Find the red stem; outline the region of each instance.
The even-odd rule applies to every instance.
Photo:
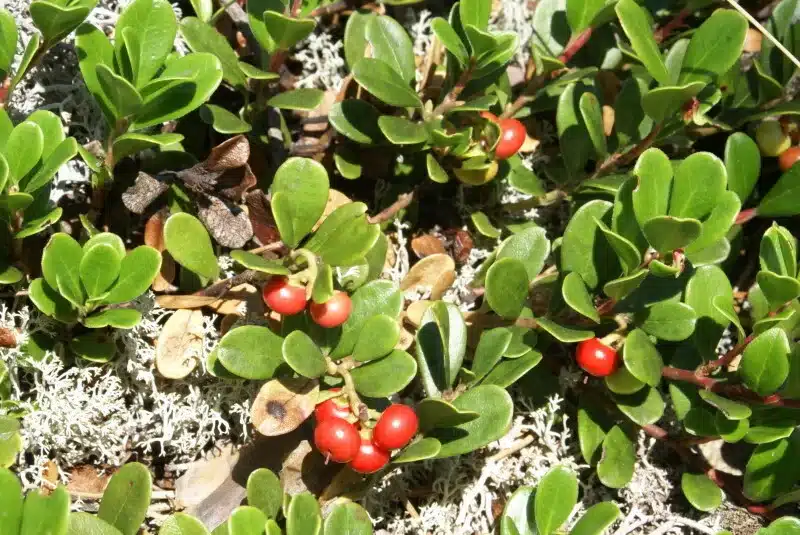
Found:
[[[741,354],[752,341],[755,335],[751,334],[744,339],[744,340],[729,351],[724,356],[700,366],[697,371],[697,373],[704,376],[708,376],[712,370],[722,367],[728,366],[737,356]]]
[[[741,210],[735,219],[734,224],[738,225],[742,225],[746,223],[754,218],[758,215],[755,208],[750,208],[752,209]]]
[[[688,382],[702,388],[725,396],[732,399],[755,404],[793,408],[800,408],[800,400],[788,399],[784,398],[778,394],[774,394],[767,396],[761,396],[742,385],[729,383],[724,381],[702,376],[692,371],[666,366],[662,370],[662,377],[676,381]]]
[[[686,7],[678,13],[665,25],[655,31],[654,36],[657,43],[661,43],[676,29],[684,25],[684,20],[692,13]]]
[[[565,64],[571,60],[589,40],[593,32],[593,28],[589,27],[576,36],[567,46],[559,57],[558,60]]]

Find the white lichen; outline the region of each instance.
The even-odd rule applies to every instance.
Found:
[[[323,28],[312,34],[298,45],[292,58],[302,64],[302,72],[295,85],[302,88],[315,88],[338,91],[341,87],[344,79],[347,74],[347,69],[343,55],[344,49],[344,44],[342,40],[336,38]]]

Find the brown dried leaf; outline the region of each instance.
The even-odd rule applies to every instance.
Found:
[[[400,335],[398,342],[395,347],[395,349],[406,350],[414,343],[415,339],[414,335],[404,327],[401,326]]]
[[[411,248],[418,258],[422,258],[436,254],[444,254],[446,251],[443,243],[441,239],[435,236],[428,234],[415,237],[411,241]]]
[[[242,305],[250,297],[259,293],[256,287],[248,283],[245,283],[240,285],[233,287],[225,294],[223,298],[216,301],[207,306],[219,314],[224,315],[236,315],[241,316]]]
[[[235,249],[243,247],[253,236],[253,229],[246,211],[239,206],[226,204],[216,197],[206,196],[206,202],[198,208],[198,215],[216,242],[224,247]]]
[[[615,111],[613,107],[609,105],[602,105],[602,116],[604,132],[606,136],[610,136],[613,131],[614,126],[615,122]]]
[[[158,371],[162,376],[171,379],[181,379],[189,375],[196,367],[202,355],[204,337],[203,316],[201,310],[189,310],[183,309],[175,312],[165,323],[157,340],[155,364]]]
[[[169,183],[165,180],[160,180],[144,172],[139,172],[136,180],[133,186],[129,187],[121,196],[123,203],[131,212],[138,214],[142,214],[150,204],[154,201],[169,188]]]
[[[154,248],[160,252],[164,251],[165,247],[163,237],[163,229],[165,222],[166,216],[164,212],[160,211],[152,215],[145,224],[144,233],[144,244]]]
[[[324,209],[323,213],[320,218],[313,227],[312,230],[316,231],[325,219],[336,209],[341,206],[352,202],[349,197],[335,189],[330,189],[329,192],[328,200]]]
[[[13,329],[5,328],[0,328],[0,347],[5,348],[13,348],[17,346],[17,339],[16,334]]]
[[[524,153],[531,153],[536,151],[539,147],[541,143],[539,139],[534,138],[529,135],[526,135],[526,138],[522,146],[519,150],[519,152]]]
[[[308,440],[303,440],[297,446],[287,457],[284,461],[279,476],[282,488],[287,495],[293,496],[309,490],[304,481],[304,472],[303,468],[305,460],[314,452]]]
[[[247,137],[243,135],[239,135],[226,141],[212,149],[205,163],[206,168],[210,171],[214,171],[218,172],[243,166],[248,162],[250,155],[250,145]]]
[[[162,262],[159,274],[156,277],[151,287],[154,292],[170,292],[178,290],[172,283],[176,274],[176,265],[172,256],[166,251],[162,251]]]
[[[745,52],[756,53],[761,51],[762,47],[763,36],[759,31],[752,28],[749,28],[746,33],[745,41],[743,49]]]
[[[66,489],[72,493],[81,493],[86,494],[91,493],[98,494],[102,494],[106,487],[112,475],[110,472],[99,472],[94,466],[88,465],[79,465],[70,469],[69,478],[69,482]]]
[[[406,310],[406,317],[410,323],[416,327],[421,326],[422,318],[425,312],[431,305],[433,301],[425,300],[421,300],[410,303]]]
[[[257,183],[257,179],[249,165],[245,164],[244,166],[224,172],[219,178],[217,182],[217,191],[218,195],[232,201],[238,202],[242,202],[248,190],[252,189]]]
[[[188,295],[164,295],[156,297],[156,302],[160,307],[168,309],[197,309],[211,304],[218,300],[216,297],[210,296]]]
[[[262,245],[267,245],[280,241],[280,236],[269,203],[265,194],[260,189],[247,193],[246,200],[246,204],[256,240]]]
[[[232,445],[226,445],[222,449],[209,452],[204,459],[191,463],[188,469],[176,482],[175,490],[176,494],[176,504],[180,509],[200,504],[229,479],[239,457],[238,451],[234,451]]]
[[[257,396],[251,409],[251,421],[259,433],[265,436],[277,436],[291,432],[301,425],[313,412],[316,404],[319,387],[318,381],[303,378],[272,379],[263,385]]]
[[[454,259],[457,263],[462,264],[467,261],[474,246],[474,242],[469,232],[459,228],[455,233],[451,247]]]
[[[451,257],[445,254],[435,254],[424,258],[414,265],[400,284],[400,289],[405,291],[410,290],[425,290],[430,289],[432,300],[439,299],[446,289],[450,287],[455,280],[455,263]]]

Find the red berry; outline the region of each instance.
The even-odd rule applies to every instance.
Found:
[[[482,118],[483,118],[493,122],[497,122],[498,121],[498,117],[494,114],[488,111],[483,111],[479,113]]]
[[[315,418],[318,423],[330,419],[340,419],[347,420],[351,414],[349,406],[346,402],[339,401],[337,398],[332,398],[326,400],[315,407]],[[333,392],[337,392],[341,390],[337,388],[332,390]]]
[[[782,171],[787,172],[800,158],[800,147],[795,146],[788,149],[782,153],[779,157],[779,165]]]
[[[399,404],[393,404],[384,411],[373,430],[373,442],[379,447],[385,450],[399,449],[407,445],[416,433],[418,429],[418,419],[413,409],[405,405]]]
[[[604,344],[596,338],[593,338],[579,343],[577,350],[577,363],[586,372],[596,377],[605,377],[614,373],[619,366],[619,357],[616,351],[612,348]]]
[[[499,125],[501,130],[501,136],[495,148],[495,157],[500,160],[507,159],[516,154],[525,142],[527,134],[524,125],[517,119],[504,119],[499,121]]]
[[[355,471],[362,474],[370,474],[376,472],[388,464],[390,457],[388,452],[378,447],[370,439],[362,439],[358,452],[348,465]]]
[[[354,459],[358,453],[361,442],[361,438],[354,425],[344,420],[333,418],[318,423],[314,432],[314,438],[315,444],[320,453],[328,459],[340,463],[346,463]]]
[[[306,306],[306,288],[290,284],[287,278],[283,277],[274,277],[264,286],[263,293],[263,299],[269,308],[281,315],[293,315],[302,312]]]
[[[348,318],[350,314],[352,306],[351,300],[347,293],[340,291],[336,291],[330,299],[324,303],[316,303],[312,302],[309,308],[311,317],[315,323],[325,328],[334,328],[344,323]]]

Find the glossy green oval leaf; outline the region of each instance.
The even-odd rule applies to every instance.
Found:
[[[115,52],[119,64],[123,64],[122,58],[125,57],[126,77],[135,87],[140,88],[152,79],[163,65],[165,60],[173,48],[178,29],[178,23],[170,3],[166,0],[136,0],[124,10],[115,27],[117,38],[115,44]]]
[[[503,258],[494,262],[487,272],[485,284],[486,290],[486,298],[490,307],[499,315],[506,318],[516,318],[521,312],[528,298],[528,289],[530,282],[526,268],[522,261],[512,258]]]
[[[230,253],[232,259],[246,268],[249,269],[272,275],[287,275],[291,272],[280,261],[267,259],[259,255],[242,250],[235,250]]]
[[[362,58],[356,62],[352,70],[355,80],[368,91],[376,97],[390,106],[407,107],[422,107],[419,97],[403,79],[400,75],[393,70],[389,65],[379,59],[369,58]]]
[[[46,315],[53,317],[65,323],[71,323],[77,319],[77,311],[73,308],[72,304],[60,295],[58,291],[49,286],[42,277],[32,280],[28,290],[30,299],[39,310]]]
[[[124,535],[136,535],[139,531],[144,520],[150,503],[152,480],[150,473],[144,465],[135,462],[126,464],[115,473],[110,480],[103,494],[98,513],[98,517],[117,528]]]
[[[395,349],[385,357],[366,363],[352,370],[351,374],[357,391],[364,396],[377,398],[390,396],[404,389],[413,379],[417,373],[417,361],[409,354],[403,350]]]
[[[392,68],[406,83],[410,83],[414,80],[416,72],[415,58],[412,41],[403,26],[389,16],[384,15],[372,18],[366,25],[365,36],[372,48],[372,57],[384,62]]]
[[[275,219],[282,239],[287,246],[295,248],[309,232],[322,215],[328,199],[329,181],[327,172],[321,164],[309,158],[292,157],[286,160],[276,171],[271,188],[272,198],[271,203],[273,215]]]
[[[594,333],[589,330],[576,329],[560,325],[550,319],[542,317],[543,318],[536,318],[537,323],[540,328],[561,342],[568,343],[573,343],[589,339],[593,337]]]
[[[80,263],[80,279],[89,298],[95,298],[105,293],[115,283],[120,272],[121,260],[116,250],[111,245],[99,244],[86,252],[83,256]]]
[[[200,110],[200,117],[206,124],[211,125],[216,132],[223,134],[237,134],[250,132],[252,128],[250,124],[244,121],[236,115],[223,107],[206,103]]]
[[[263,13],[263,21],[267,31],[271,38],[275,46],[269,51],[280,50],[288,50],[307,37],[311,34],[316,26],[315,20],[310,18],[299,18],[285,15],[277,11],[268,10]]]
[[[180,265],[208,280],[215,280],[220,272],[208,232],[200,220],[190,214],[183,212],[170,215],[164,227],[164,243],[167,250]]]
[[[246,73],[241,69],[238,56],[224,36],[212,25],[203,20],[202,15],[199,19],[195,17],[184,17],[180,23],[180,32],[190,49],[194,52],[202,52],[214,54],[220,61],[225,81],[238,89],[245,89],[247,82]],[[211,4],[211,0],[198,0],[204,3]]]
[[[365,56],[368,43],[366,39],[366,29],[371,19],[378,16],[371,10],[363,9],[354,11],[348,18],[345,26],[344,37],[344,54],[347,65],[351,71],[356,63]]]
[[[574,272],[567,274],[562,283],[562,297],[569,307],[583,316],[599,324],[600,322],[600,317],[594,305],[593,300],[580,275]]]
[[[130,329],[137,325],[141,320],[142,316],[138,310],[132,309],[123,309],[119,308],[105,310],[94,314],[83,319],[82,323],[89,328],[97,328],[110,327],[124,329]]]
[[[286,515],[286,535],[320,535],[322,528],[322,519],[319,505],[315,496],[308,492],[303,492],[292,497]]]
[[[748,26],[747,21],[736,11],[728,9],[718,9],[707,18],[693,34],[683,58],[681,69],[680,83],[684,84],[701,80],[704,84],[713,83],[731,68],[741,55]]]
[[[134,133],[126,133],[116,138],[113,145],[113,155],[116,162],[120,161],[124,158],[138,153],[146,149],[152,149],[180,143],[184,139],[183,135],[174,133],[156,134],[150,135]]]
[[[642,229],[645,236],[653,248],[662,253],[666,253],[685,248],[700,236],[702,225],[697,219],[685,218],[680,218],[672,216],[658,216],[649,220],[643,225]]]
[[[94,515],[83,512],[74,512],[69,515],[69,524],[65,535],[119,535],[122,533],[118,529],[104,520]],[[163,526],[158,534],[169,534],[169,525],[166,530]],[[179,531],[172,531],[177,535],[184,535]],[[207,530],[199,533],[204,535],[208,534]]]
[[[752,191],[761,173],[761,154],[755,141],[744,132],[736,132],[727,139],[725,146],[724,159],[728,180],[728,188],[737,194],[742,204],[746,202]]]
[[[6,468],[0,468],[0,512],[0,519],[2,519],[3,525],[7,532],[3,535],[18,535],[20,526],[22,520],[23,498],[22,487],[16,475]]]
[[[115,118],[118,120],[128,117],[138,112],[143,106],[143,99],[136,87],[123,77],[115,73],[109,66],[103,64],[99,64],[95,67],[96,71],[96,78],[103,93],[107,98]]]
[[[797,215],[800,211],[800,166],[793,166],[780,177],[777,182],[768,192],[760,202],[757,208],[757,213],[764,217],[776,217]]]
[[[697,316],[694,310],[688,305],[684,303],[663,301],[653,305],[637,315],[637,321],[645,332],[660,339],[670,341],[680,341],[686,339],[694,332],[697,321]]]
[[[333,358],[341,358],[351,355],[363,328],[368,319],[376,315],[384,314],[395,319],[400,314],[403,304],[403,298],[402,293],[394,283],[383,280],[376,280],[362,286],[351,295],[352,308],[351,313],[346,322],[342,325],[341,336],[337,345],[329,355]]]
[[[552,533],[558,530],[566,521],[569,517],[578,500],[578,480],[572,472],[561,466],[556,466],[547,473],[538,484],[535,495],[534,510],[536,525],[540,533]]]
[[[373,105],[363,100],[353,99],[347,99],[333,105],[328,116],[329,121],[336,131],[353,141],[363,144],[374,144],[384,138],[378,125],[379,112]]]
[[[45,534],[64,535],[68,529],[70,505],[70,494],[63,485],[59,485],[53,492],[47,495],[38,490],[34,490],[26,495],[23,507],[23,515],[19,535],[38,535]],[[128,533],[122,535],[134,535]]]
[[[24,121],[14,128],[5,143],[4,154],[8,168],[10,183],[17,184],[38,164],[42,156],[44,141],[43,133],[39,125],[31,121]]]
[[[523,486],[514,491],[506,503],[500,519],[500,524],[499,529],[500,535],[536,535],[535,526],[534,505],[536,490],[534,487],[527,487]]]
[[[359,202],[342,205],[327,217],[306,244],[306,248],[322,257],[323,261],[332,266],[348,266],[360,262],[376,242],[381,233],[378,225],[369,223],[366,214],[367,206]]]
[[[178,512],[172,515],[166,519],[159,529],[158,535],[208,535],[209,531],[201,521],[187,514]]]
[[[372,535],[373,531],[373,525],[368,513],[365,509],[356,503],[350,502],[336,504],[329,515],[325,518],[324,527],[324,533],[339,535]]]
[[[708,390],[701,389],[698,393],[702,399],[720,411],[728,419],[737,421],[746,419],[750,417],[752,413],[751,409],[748,405],[730,400]]]
[[[694,508],[704,512],[708,512],[712,511],[720,506],[724,497],[723,492],[706,474],[693,474],[686,471],[681,478],[681,488],[684,495]]]
[[[311,338],[303,331],[298,330],[292,332],[283,340],[282,347],[283,358],[295,372],[305,377],[312,378],[317,378],[323,376],[327,371],[327,364],[321,351]]]
[[[21,426],[19,420],[10,416],[0,416],[0,469],[4,469],[11,466],[16,463],[19,455],[23,448],[23,443],[20,431]],[[13,511],[10,511],[10,515],[13,519]]]
[[[640,329],[636,329],[631,332],[627,336],[623,347],[624,363],[628,371],[637,379],[653,387],[657,386],[661,380],[661,371],[664,364],[661,356],[657,348],[650,340],[646,333]]]
[[[775,392],[785,381],[789,372],[789,363],[788,358],[790,351],[789,341],[785,331],[777,326],[760,334],[745,348],[739,369],[740,374],[745,385],[761,396],[766,396]]]
[[[427,130],[423,124],[411,121],[402,117],[383,115],[378,118],[378,125],[383,135],[390,142],[395,145],[413,145],[426,142],[428,138]]]
[[[669,85],[669,74],[662,58],[661,53],[653,35],[650,19],[644,9],[633,0],[622,0],[614,7],[623,29],[639,59],[645,66],[652,77],[661,85]]]
[[[460,370],[466,349],[467,337],[466,325],[459,309],[453,304],[437,301],[426,309],[416,335],[416,354],[420,372],[420,379],[425,390],[432,397],[436,396],[441,392],[452,387]]]
[[[525,266],[528,273],[528,277],[532,280],[540,273],[550,252],[551,247],[549,241],[546,236],[546,230],[540,227],[531,227],[514,234],[502,242],[497,251],[497,259],[514,258],[521,261]]]
[[[613,248],[617,255],[625,276],[633,273],[641,264],[641,255],[639,250],[631,241],[612,230],[600,220],[596,220],[597,226],[603,234],[609,245]]]
[[[356,343],[352,355],[355,360],[361,362],[367,362],[385,356],[396,346],[400,336],[400,326],[394,318],[381,314],[368,319],[364,324]]]
[[[629,483],[633,476],[636,459],[634,444],[619,426],[614,426],[608,433],[603,441],[601,458],[597,466],[597,476],[604,485],[611,488],[623,488]]]
[[[51,288],[56,289],[68,300],[77,306],[83,305],[84,298],[80,277],[80,265],[83,254],[80,244],[67,234],[59,233],[52,236],[45,247],[42,257],[42,273],[45,280]]]
[[[800,476],[800,466],[796,461],[800,451],[800,435],[795,431],[790,437],[757,446],[746,465],[743,484],[743,492],[746,497],[757,502],[769,500],[792,489]]]
[[[727,189],[727,176],[726,169],[722,161],[713,154],[705,152],[697,152],[689,156],[680,163],[675,171],[669,205],[669,215],[679,218],[686,218],[701,219],[711,212]],[[703,181],[697,178],[703,176]]]
[[[324,97],[324,91],[313,88],[300,88],[280,93],[270,98],[267,102],[268,105],[276,108],[303,111],[310,111],[315,109],[321,104]]]
[[[703,266],[696,269],[692,274],[686,286],[684,301],[694,309],[698,319],[694,335],[694,343],[703,356],[713,354],[725,329],[731,323],[728,315],[720,311],[715,305],[717,297],[723,302],[727,299],[732,309],[733,301],[733,290],[730,282],[724,271],[716,266]]]
[[[636,393],[645,387],[645,383],[636,378],[626,367],[623,367],[618,369],[612,374],[604,378],[604,382],[611,392],[624,395]]]
[[[257,508],[250,506],[239,506],[232,511],[230,517],[227,522],[227,533],[230,535],[262,535],[264,529],[268,519],[264,513]]]
[[[542,355],[539,351],[529,350],[524,354],[516,358],[503,360],[489,372],[481,382],[482,385],[496,385],[507,389],[542,361]]]
[[[593,290],[619,274],[619,267],[615,252],[608,244],[597,225],[596,221],[601,220],[611,209],[612,203],[602,200],[594,200],[585,204],[577,210],[570,220],[564,232],[563,240],[560,248],[561,262],[561,267],[564,272],[576,272],[583,280],[589,289]]]
[[[481,334],[472,362],[471,370],[474,375],[474,381],[479,381],[500,361],[508,348],[512,338],[511,330],[501,327],[485,331]]]
[[[603,117],[600,103],[597,97],[591,92],[586,92],[581,95],[579,99],[579,109],[596,154],[598,158],[605,158],[608,154],[608,146],[604,130]]]
[[[663,86],[652,89],[643,95],[642,100],[642,106],[647,115],[657,123],[661,123],[678,113],[684,104],[700,93],[707,86],[705,82],[696,81],[681,85],[673,86]]]
[[[119,276],[107,295],[102,298],[102,302],[108,304],[125,303],[137,298],[146,292],[160,271],[162,259],[161,254],[155,249],[143,244],[132,251],[121,260]],[[88,252],[93,252],[96,247],[92,247]],[[165,226],[165,241],[167,231]]]
[[[615,395],[614,399],[619,409],[634,422],[640,425],[646,425],[654,423],[663,416],[666,405],[660,393],[656,388],[646,387],[638,392],[630,395]]]
[[[278,477],[271,470],[264,468],[259,468],[252,472],[248,477],[246,487],[248,504],[259,509],[269,518],[277,518],[283,499],[283,491],[281,483]]]
[[[435,17],[431,22],[431,28],[434,34],[442,44],[456,59],[463,68],[469,60],[469,54],[463,42],[458,34],[448,22],[443,17]]]
[[[602,502],[589,507],[577,522],[570,531],[570,535],[602,535],[608,527],[616,521],[620,514],[620,510],[618,506],[611,502]]]
[[[396,464],[400,464],[419,461],[436,457],[441,448],[441,444],[436,438],[426,437],[408,446],[398,455],[392,459],[392,463]]]
[[[0,77],[6,78],[13,62],[16,52],[18,37],[18,29],[13,15],[8,11],[4,9],[0,9],[0,35],[3,35],[0,39]]]
[[[416,411],[420,424],[420,431],[425,432],[438,427],[439,428],[451,427],[477,419],[479,414],[472,411],[463,411],[458,409],[451,403],[439,398],[424,398],[417,407]]]
[[[264,326],[247,325],[233,329],[224,335],[212,353],[215,360],[219,360],[226,370],[240,377],[248,379],[271,379],[280,366],[284,363],[282,352],[283,339]]]

